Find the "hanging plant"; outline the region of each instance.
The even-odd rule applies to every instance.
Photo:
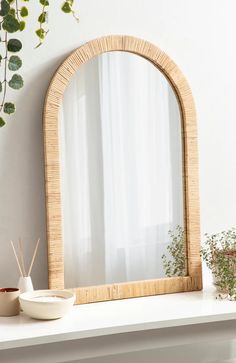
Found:
[[[11,101],[7,99],[7,92],[8,88],[15,90],[20,90],[24,85],[24,81],[20,71],[23,62],[20,56],[20,52],[22,48],[22,42],[17,37],[17,33],[25,30],[27,17],[29,13],[27,3],[31,0],[0,0],[0,40],[3,46],[2,50],[3,54],[0,54],[0,65],[2,69],[2,78],[0,81],[0,94],[1,98],[0,109],[0,127],[5,126],[5,117],[14,113],[16,110],[15,104]],[[36,48],[42,44],[48,32],[48,16],[50,0],[38,0],[41,6],[41,12],[38,18],[38,28],[35,32],[39,40]],[[63,12],[67,14],[71,14],[77,21],[78,19],[73,8],[74,0],[64,0],[60,5]]]

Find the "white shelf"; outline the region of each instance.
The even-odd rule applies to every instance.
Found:
[[[216,322],[236,319],[236,302],[216,300],[215,295],[215,290],[211,288],[204,291],[174,294],[122,300],[74,306],[70,314],[61,319],[52,321],[38,321],[29,318],[23,314],[15,317],[6,318],[0,317],[0,349],[5,349],[72,340],[131,332],[143,331],[153,329],[169,328],[178,326]]]

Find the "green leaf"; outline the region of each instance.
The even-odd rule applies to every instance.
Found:
[[[7,44],[7,48],[9,52],[17,52],[21,50],[22,46],[22,44],[20,40],[16,39],[10,39]]]
[[[47,12],[43,12],[43,14],[42,12],[38,18],[38,22],[41,23],[45,23],[46,20]]]
[[[4,113],[9,114],[11,114],[15,112],[15,105],[12,103],[5,103],[4,106],[4,110],[3,108]]]
[[[45,38],[46,32],[44,29],[40,28],[38,29],[37,29],[35,33],[36,33],[38,37],[42,40]]]
[[[49,1],[47,0],[40,0],[40,4],[44,6],[48,6],[49,5]]]
[[[16,13],[16,10],[14,8],[10,8],[9,13],[11,15],[15,17]]]
[[[9,14],[4,17],[2,26],[4,30],[5,30],[9,33],[13,33],[19,30],[20,29],[20,25],[16,18],[13,16]]]
[[[20,29],[18,30],[23,31],[24,30],[26,25],[25,21],[20,21],[19,26],[20,24]]]
[[[0,127],[3,127],[5,124],[5,122],[1,116],[0,118]]]
[[[24,83],[23,79],[20,75],[16,74],[14,74],[9,82],[8,81],[9,87],[10,87],[16,90],[17,90],[23,87]]]
[[[9,4],[6,0],[2,0],[0,4],[1,4],[0,15],[0,16],[4,16],[7,15],[10,9],[10,5]]]
[[[14,71],[16,71],[21,68],[22,64],[22,60],[17,56],[11,56],[9,59],[8,66],[9,70]]]
[[[64,13],[71,13],[72,12],[71,5],[70,6],[69,2],[66,1],[62,6],[61,8]]]
[[[27,17],[28,15],[28,10],[26,6],[24,6],[20,9],[20,13],[21,17]]]
[[[0,81],[0,92],[2,92],[2,83]]]

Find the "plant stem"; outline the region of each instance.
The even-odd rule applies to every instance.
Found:
[[[43,41],[40,37],[39,40],[39,44],[35,47],[37,48],[42,45]],[[42,7],[42,13],[45,13],[45,9],[47,5],[44,4]],[[41,21],[40,24],[39,29],[42,30],[43,28],[43,24]],[[48,32],[47,30],[46,34],[46,36]]]
[[[4,79],[2,83],[4,83],[4,88],[2,100],[0,107],[0,112],[2,111],[5,101],[6,97],[7,87],[7,67],[8,57],[7,40],[7,33],[5,30],[5,36],[4,41],[5,45],[5,49],[4,66]]]
[[[18,0],[15,0],[15,4],[16,10],[17,19],[20,23],[19,13],[20,11],[18,5]]]

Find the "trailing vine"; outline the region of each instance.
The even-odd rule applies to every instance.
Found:
[[[47,0],[40,0],[40,5],[41,3],[42,7],[41,13],[38,18],[39,27],[36,31],[36,35],[37,35],[39,39],[39,44],[36,46],[38,47],[42,44],[44,39],[48,32],[49,31],[44,29],[44,24],[47,22],[48,14],[49,1]]]
[[[24,85],[23,77],[18,72],[22,66],[22,60],[19,55],[22,48],[22,42],[17,37],[17,35],[12,36],[12,34],[25,31],[26,21],[29,11],[26,3],[32,0],[0,0],[0,41],[2,46],[0,56],[0,66],[2,70],[0,84],[0,95],[1,99],[0,104],[0,127],[5,126],[5,116],[13,114],[16,110],[15,103],[7,101],[7,92],[8,88],[15,90],[20,90]],[[48,15],[50,4],[50,0],[38,0],[41,7],[41,11],[38,17],[38,27],[35,32],[39,41],[36,47],[37,49],[43,42],[48,32]],[[60,5],[63,12],[67,14],[72,14],[72,16],[78,20],[73,7],[74,5],[74,0],[64,0]]]

